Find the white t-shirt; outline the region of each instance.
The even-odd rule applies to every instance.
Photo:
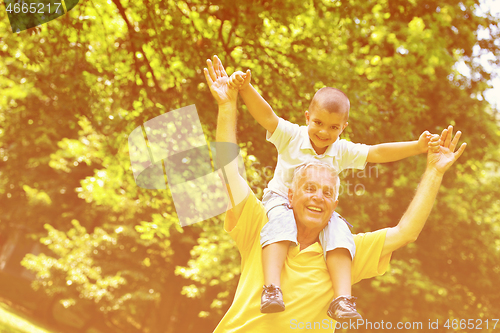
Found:
[[[369,146],[364,144],[358,144],[342,139],[338,139],[331,145],[327,149],[324,154],[318,155],[313,148],[308,135],[307,126],[300,126],[280,118],[278,125],[272,136],[268,131],[266,139],[275,145],[278,151],[278,160],[273,179],[269,183],[265,193],[270,190],[286,197],[288,196],[288,190],[291,186],[294,171],[297,167],[306,163],[312,160],[317,160],[330,165],[339,173],[344,170],[349,168],[360,169],[364,169],[369,151]]]

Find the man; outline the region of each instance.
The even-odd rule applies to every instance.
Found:
[[[297,225],[299,246],[290,247],[282,274],[282,289],[285,295],[286,311],[273,314],[262,314],[259,309],[260,297],[257,286],[263,284],[262,257],[259,235],[261,228],[267,221],[265,210],[238,172],[235,160],[221,170],[233,206],[226,214],[224,228],[234,239],[242,257],[241,276],[233,303],[214,332],[294,332],[297,328],[315,332],[333,331],[335,323],[326,316],[328,304],[333,297],[330,279],[318,240],[319,233],[326,225],[338,203],[335,199],[338,188],[338,178],[327,166],[314,164],[297,171],[289,197]],[[463,144],[454,152],[460,136],[460,132],[452,139],[452,126],[442,132],[441,136],[434,136],[429,143],[427,168],[413,200],[397,226],[355,236],[356,252],[352,265],[352,283],[385,273],[393,251],[417,239],[431,210],[445,171],[459,158],[467,145]],[[208,85],[219,106],[216,141],[236,143],[236,111],[237,91],[230,89],[227,83],[228,77],[219,59],[214,55],[213,62],[207,60],[208,69],[204,69]]]

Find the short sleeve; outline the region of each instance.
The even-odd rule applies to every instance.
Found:
[[[243,258],[254,242],[260,242],[260,232],[264,224],[267,223],[267,218],[263,204],[256,198],[254,193],[250,191],[244,207],[240,216],[234,227],[230,230],[228,230],[228,225],[234,225],[235,216],[230,209],[226,214],[224,225],[224,229],[234,240]]]
[[[382,250],[385,242],[385,238],[387,229],[383,229],[374,232],[364,233],[354,235],[354,239],[356,247],[356,253],[353,261],[352,276],[352,284],[359,282],[361,280],[384,274],[388,268],[391,256],[390,254],[381,257]]]
[[[275,131],[271,135],[268,131],[266,135],[266,140],[272,143],[277,147],[278,153],[281,153],[293,138],[298,135],[300,130],[300,126],[292,123],[281,118],[279,118],[278,126]]]
[[[345,140],[340,140],[340,153],[341,159],[339,165],[341,171],[347,169],[362,169],[366,166],[369,149],[370,145],[355,143]]]

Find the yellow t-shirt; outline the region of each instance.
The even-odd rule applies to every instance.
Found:
[[[250,192],[241,215],[235,226],[232,230],[228,230],[228,225],[235,225],[234,216],[229,210],[226,215],[225,228],[235,241],[241,255],[241,274],[233,303],[213,333],[254,333],[272,333],[295,332],[303,329],[308,332],[333,332],[335,327],[335,321],[327,316],[328,307],[333,297],[332,283],[325,262],[322,249],[320,243],[315,243],[301,251],[299,246],[290,246],[281,277],[281,287],[286,308],[284,312],[263,315],[260,311],[260,300],[264,281],[262,267],[262,249],[260,243],[260,232],[263,226],[268,220],[262,203]],[[356,247],[356,253],[352,268],[352,284],[356,283],[360,280],[383,274],[387,269],[391,255],[380,257],[385,238],[386,230],[381,230],[374,232],[354,235]]]

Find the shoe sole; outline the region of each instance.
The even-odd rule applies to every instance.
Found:
[[[327,315],[331,318],[337,321],[338,322],[349,322],[354,319],[356,320],[360,319],[364,319],[360,315],[351,317],[335,318],[335,317],[331,311],[327,311]]]
[[[282,312],[286,309],[284,307],[279,304],[273,303],[274,304],[269,304],[269,305],[265,307],[261,307],[260,311],[262,312],[260,313],[273,313]]]

